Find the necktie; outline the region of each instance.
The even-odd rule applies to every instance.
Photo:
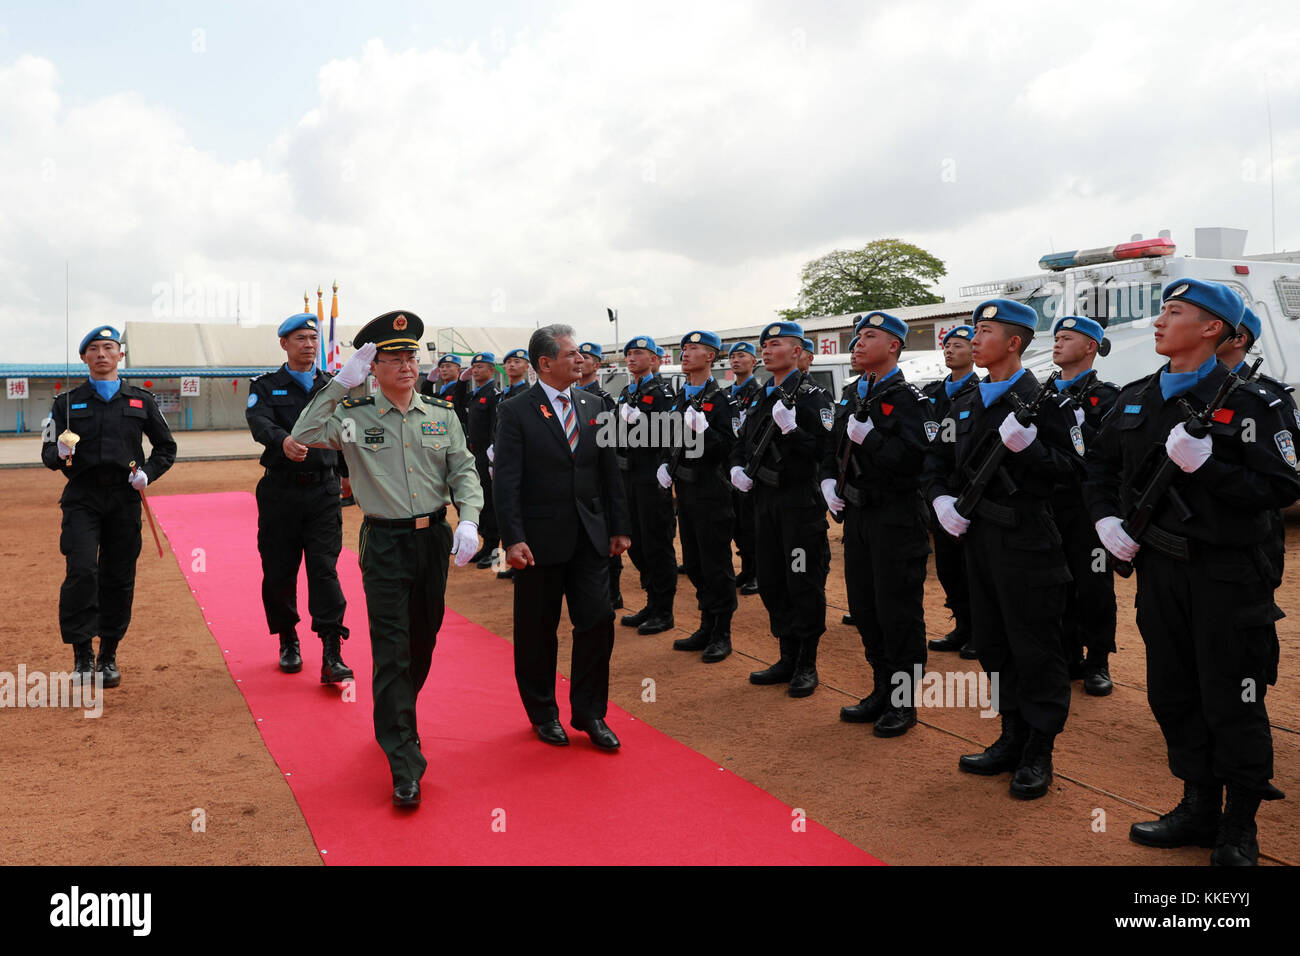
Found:
[[[575,416],[571,400],[566,393],[557,393],[557,399],[561,403],[562,415],[562,421],[566,437],[570,446],[571,454],[576,454],[578,435]]]

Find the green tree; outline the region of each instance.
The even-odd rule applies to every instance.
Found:
[[[807,263],[802,270],[798,307],[777,311],[784,320],[796,321],[810,317],[882,310],[944,301],[930,287],[947,273],[942,261],[919,247],[896,239],[878,239],[857,250],[836,250]]]

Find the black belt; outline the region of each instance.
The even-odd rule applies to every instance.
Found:
[[[102,487],[121,485],[129,487],[128,480],[130,473],[128,469],[112,465],[97,465],[72,475],[72,480],[83,482]]]
[[[419,530],[426,529],[433,523],[441,523],[446,517],[446,506],[435,512],[423,515],[406,518],[393,519],[367,515],[364,518],[365,523],[380,527],[399,528]]]
[[[1146,545],[1167,556],[1183,562],[1188,562],[1190,558],[1189,539],[1165,531],[1153,525],[1148,525],[1140,539],[1141,544]]]
[[[304,486],[328,481],[337,476],[336,469],[327,469],[304,471],[293,471],[267,468],[266,477],[279,484]]]

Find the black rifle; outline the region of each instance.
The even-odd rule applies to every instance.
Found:
[[[1192,519],[1192,513],[1172,483],[1183,473],[1181,468],[1164,453],[1122,524],[1122,528],[1134,541],[1139,543],[1160,504],[1167,496],[1181,523]],[[1235,388],[1251,379],[1257,372],[1263,361],[1261,356],[1243,377],[1230,370],[1215,396],[1201,411],[1197,412],[1186,398],[1180,398],[1179,403],[1187,417],[1184,423],[1185,430],[1192,438],[1201,438],[1208,434],[1211,420]],[[1112,566],[1116,573],[1126,578],[1134,572],[1131,562],[1115,561]]]
[[[985,494],[992,479],[998,472],[1009,450],[1003,441],[998,440],[993,442],[971,480],[955,503],[956,510],[963,517],[971,517]],[[1028,426],[1033,422],[1044,403],[1057,391],[1054,384],[1060,373],[1055,370],[1044,383],[1031,401],[1025,404],[1014,393],[1010,397],[1017,406],[1014,415],[1020,426]]]
[[[841,446],[837,453],[838,462],[836,483],[834,489],[836,497],[841,497],[852,455],[853,442],[848,438],[846,421],[846,432],[842,439]],[[872,399],[877,379],[877,373],[871,372],[867,380],[867,387],[859,407],[852,416],[861,422],[866,421],[872,404]],[[844,519],[842,508],[840,513],[831,512],[835,523],[842,523]]]
[[[756,478],[758,469],[761,465],[770,444],[778,428],[774,417],[770,417],[764,427],[744,468],[745,473],[752,479]],[[791,390],[787,392],[783,386],[777,386],[778,401],[790,408],[794,408],[795,396],[805,380],[807,373],[800,372]]]
[[[674,448],[670,454],[668,465],[668,473],[670,477],[674,477],[685,450],[685,432],[687,427],[685,423],[685,417],[683,412],[683,423],[682,442]],[[706,387],[702,387],[696,397],[687,401],[688,408],[694,408],[697,414],[703,414],[702,407],[707,389],[707,382]]]

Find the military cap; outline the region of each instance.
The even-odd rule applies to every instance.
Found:
[[[518,358],[528,362],[530,361],[527,349],[523,348],[515,348],[505,354],[503,358],[503,362],[512,358]]]
[[[882,311],[874,311],[864,316],[855,327],[855,334],[859,334],[865,330],[873,328],[880,329],[893,335],[903,341],[907,339],[908,329],[906,323],[897,317]]]
[[[1258,317],[1250,308],[1246,307],[1243,312],[1243,316],[1238,328],[1238,332],[1245,331],[1250,333],[1252,344],[1258,341],[1262,330],[1262,325],[1261,321]]]
[[[1100,324],[1092,319],[1080,316],[1063,316],[1054,324],[1052,332],[1053,336],[1061,330],[1073,331],[1090,337],[1100,344],[1104,337],[1104,330]]]
[[[494,353],[488,352],[475,353],[471,360],[471,364],[484,363],[494,366],[496,361]]]
[[[1186,278],[1167,284],[1162,295],[1162,302],[1174,300],[1186,301],[1201,308],[1226,322],[1235,329],[1241,324],[1245,308],[1243,300],[1236,292],[1224,284],[1204,281],[1192,278]]]
[[[81,341],[79,347],[79,355],[83,355],[89,344],[93,341],[114,341],[120,345],[121,341],[121,335],[115,328],[105,325],[96,328],[89,332]]]
[[[635,349],[644,349],[659,355],[659,350],[657,345],[653,339],[647,336],[637,336],[627,342],[623,349],[625,354],[629,351]]]
[[[972,324],[976,324],[980,321],[994,321],[1023,327],[1033,331],[1037,325],[1037,314],[1031,307],[1012,300],[999,298],[986,301],[978,306],[972,314]]]
[[[804,337],[801,344],[804,350],[810,353],[815,352],[815,347],[813,342],[810,338]]]
[[[784,337],[792,337],[799,341],[801,345],[804,339],[804,333],[802,328],[798,323],[785,321],[777,321],[765,327],[760,336],[760,345],[765,343],[769,338]]]
[[[680,345],[684,347],[689,344],[699,344],[718,352],[722,350],[721,338],[714,332],[703,330],[697,330],[688,333],[681,338]]]
[[[756,356],[756,350],[752,343],[742,341],[732,345],[727,353],[730,355],[740,352]]]
[[[664,359],[668,356],[662,346],[656,346],[655,351],[657,355],[660,359]]]
[[[585,355],[591,355],[599,359],[603,357],[603,349],[598,343],[590,342],[584,342],[579,345],[579,352]]]
[[[443,354],[438,360],[436,364],[440,365],[444,363],[450,363],[458,366],[462,365],[462,361],[461,357],[453,353]]]
[[[962,324],[954,327],[945,332],[942,338],[941,345],[946,345],[949,339],[955,337],[969,341],[973,338],[975,330],[971,325]]]
[[[424,328],[422,320],[410,311],[394,311],[379,316],[369,322],[360,329],[353,338],[353,348],[359,348],[366,344],[373,343],[380,352],[419,350]]]
[[[313,331],[317,331],[317,317],[309,311],[288,316],[278,327],[277,333],[278,337],[284,337],[301,328],[307,328]]]

